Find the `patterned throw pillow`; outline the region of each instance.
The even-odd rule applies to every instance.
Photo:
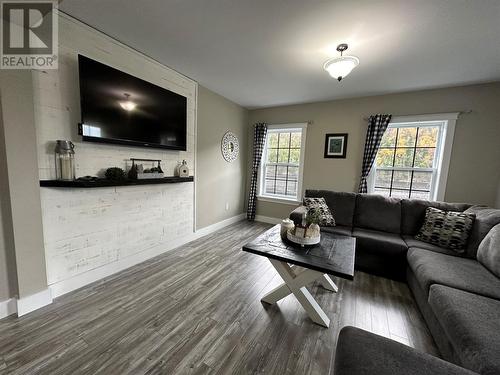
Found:
[[[325,198],[311,198],[305,197],[303,202],[309,212],[319,213],[319,226],[336,226],[335,221],[329,208],[326,203]]]
[[[460,212],[446,211],[441,210],[431,207],[427,207],[424,222],[419,232],[415,237],[416,239],[460,252],[463,252],[475,218],[474,214]]]

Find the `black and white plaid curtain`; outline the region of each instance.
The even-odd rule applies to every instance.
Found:
[[[367,178],[374,162],[384,133],[387,128],[392,116],[389,114],[377,114],[369,117],[367,133],[365,143],[361,178],[359,188],[359,193],[367,193]]]
[[[260,165],[267,132],[267,123],[256,123],[254,129],[254,145],[253,158],[252,169],[251,182],[248,200],[247,211],[247,219],[252,222],[255,219],[256,207],[257,183],[258,181],[258,172]]]

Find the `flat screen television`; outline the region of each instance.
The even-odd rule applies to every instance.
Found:
[[[128,145],[179,150],[186,150],[187,126],[187,98],[148,82],[86,57],[78,55],[79,70],[81,113],[81,122],[79,126],[79,133],[85,141]]]

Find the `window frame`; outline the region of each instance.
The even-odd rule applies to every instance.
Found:
[[[374,195],[375,183],[375,175],[377,169],[384,170],[392,170],[429,171],[433,172],[429,200],[434,201],[444,201],[448,174],[456,122],[460,113],[448,113],[429,115],[405,116],[396,116],[391,119],[388,128],[420,127],[433,126],[439,125],[439,130],[438,141],[436,145],[436,166],[432,168],[394,167],[387,167],[377,168],[374,163],[368,177],[368,192]]]
[[[305,156],[305,151],[307,127],[308,123],[291,123],[287,124],[276,124],[268,125],[261,161],[259,168],[258,181],[258,189],[257,200],[262,201],[290,204],[295,205],[301,203],[303,192],[303,176]],[[265,193],[265,175],[268,148],[267,150],[268,137],[270,133],[293,132],[301,131],[301,136],[300,155],[298,168],[297,193],[295,197],[277,194]],[[285,165],[289,165],[287,162]]]

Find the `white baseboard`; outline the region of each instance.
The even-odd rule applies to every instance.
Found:
[[[260,215],[256,215],[255,220],[260,222],[272,224],[277,224],[281,223],[282,219],[270,217]]]
[[[46,289],[32,295],[25,297],[19,299],[11,298],[5,301],[0,301],[0,319],[4,318],[8,316],[16,313],[19,317],[38,309],[51,304],[53,300],[50,289]]]
[[[204,236],[244,219],[245,214],[240,214],[222,221],[200,229],[186,237],[170,243],[154,247],[120,260],[89,271],[71,278],[53,283],[49,287],[54,298],[58,297],[62,295],[119,272],[157,256]]]
[[[246,215],[247,214],[243,213],[238,215],[237,215],[219,222],[210,225],[199,229],[194,233],[196,239],[204,236],[214,232],[225,227],[245,219]]]
[[[17,312],[18,316],[22,316],[33,311],[43,307],[52,303],[53,300],[50,288],[26,297],[21,298],[17,300]]]
[[[0,301],[0,319],[4,318],[17,312],[17,305],[16,300],[15,298],[11,298],[9,299],[4,301]]]

